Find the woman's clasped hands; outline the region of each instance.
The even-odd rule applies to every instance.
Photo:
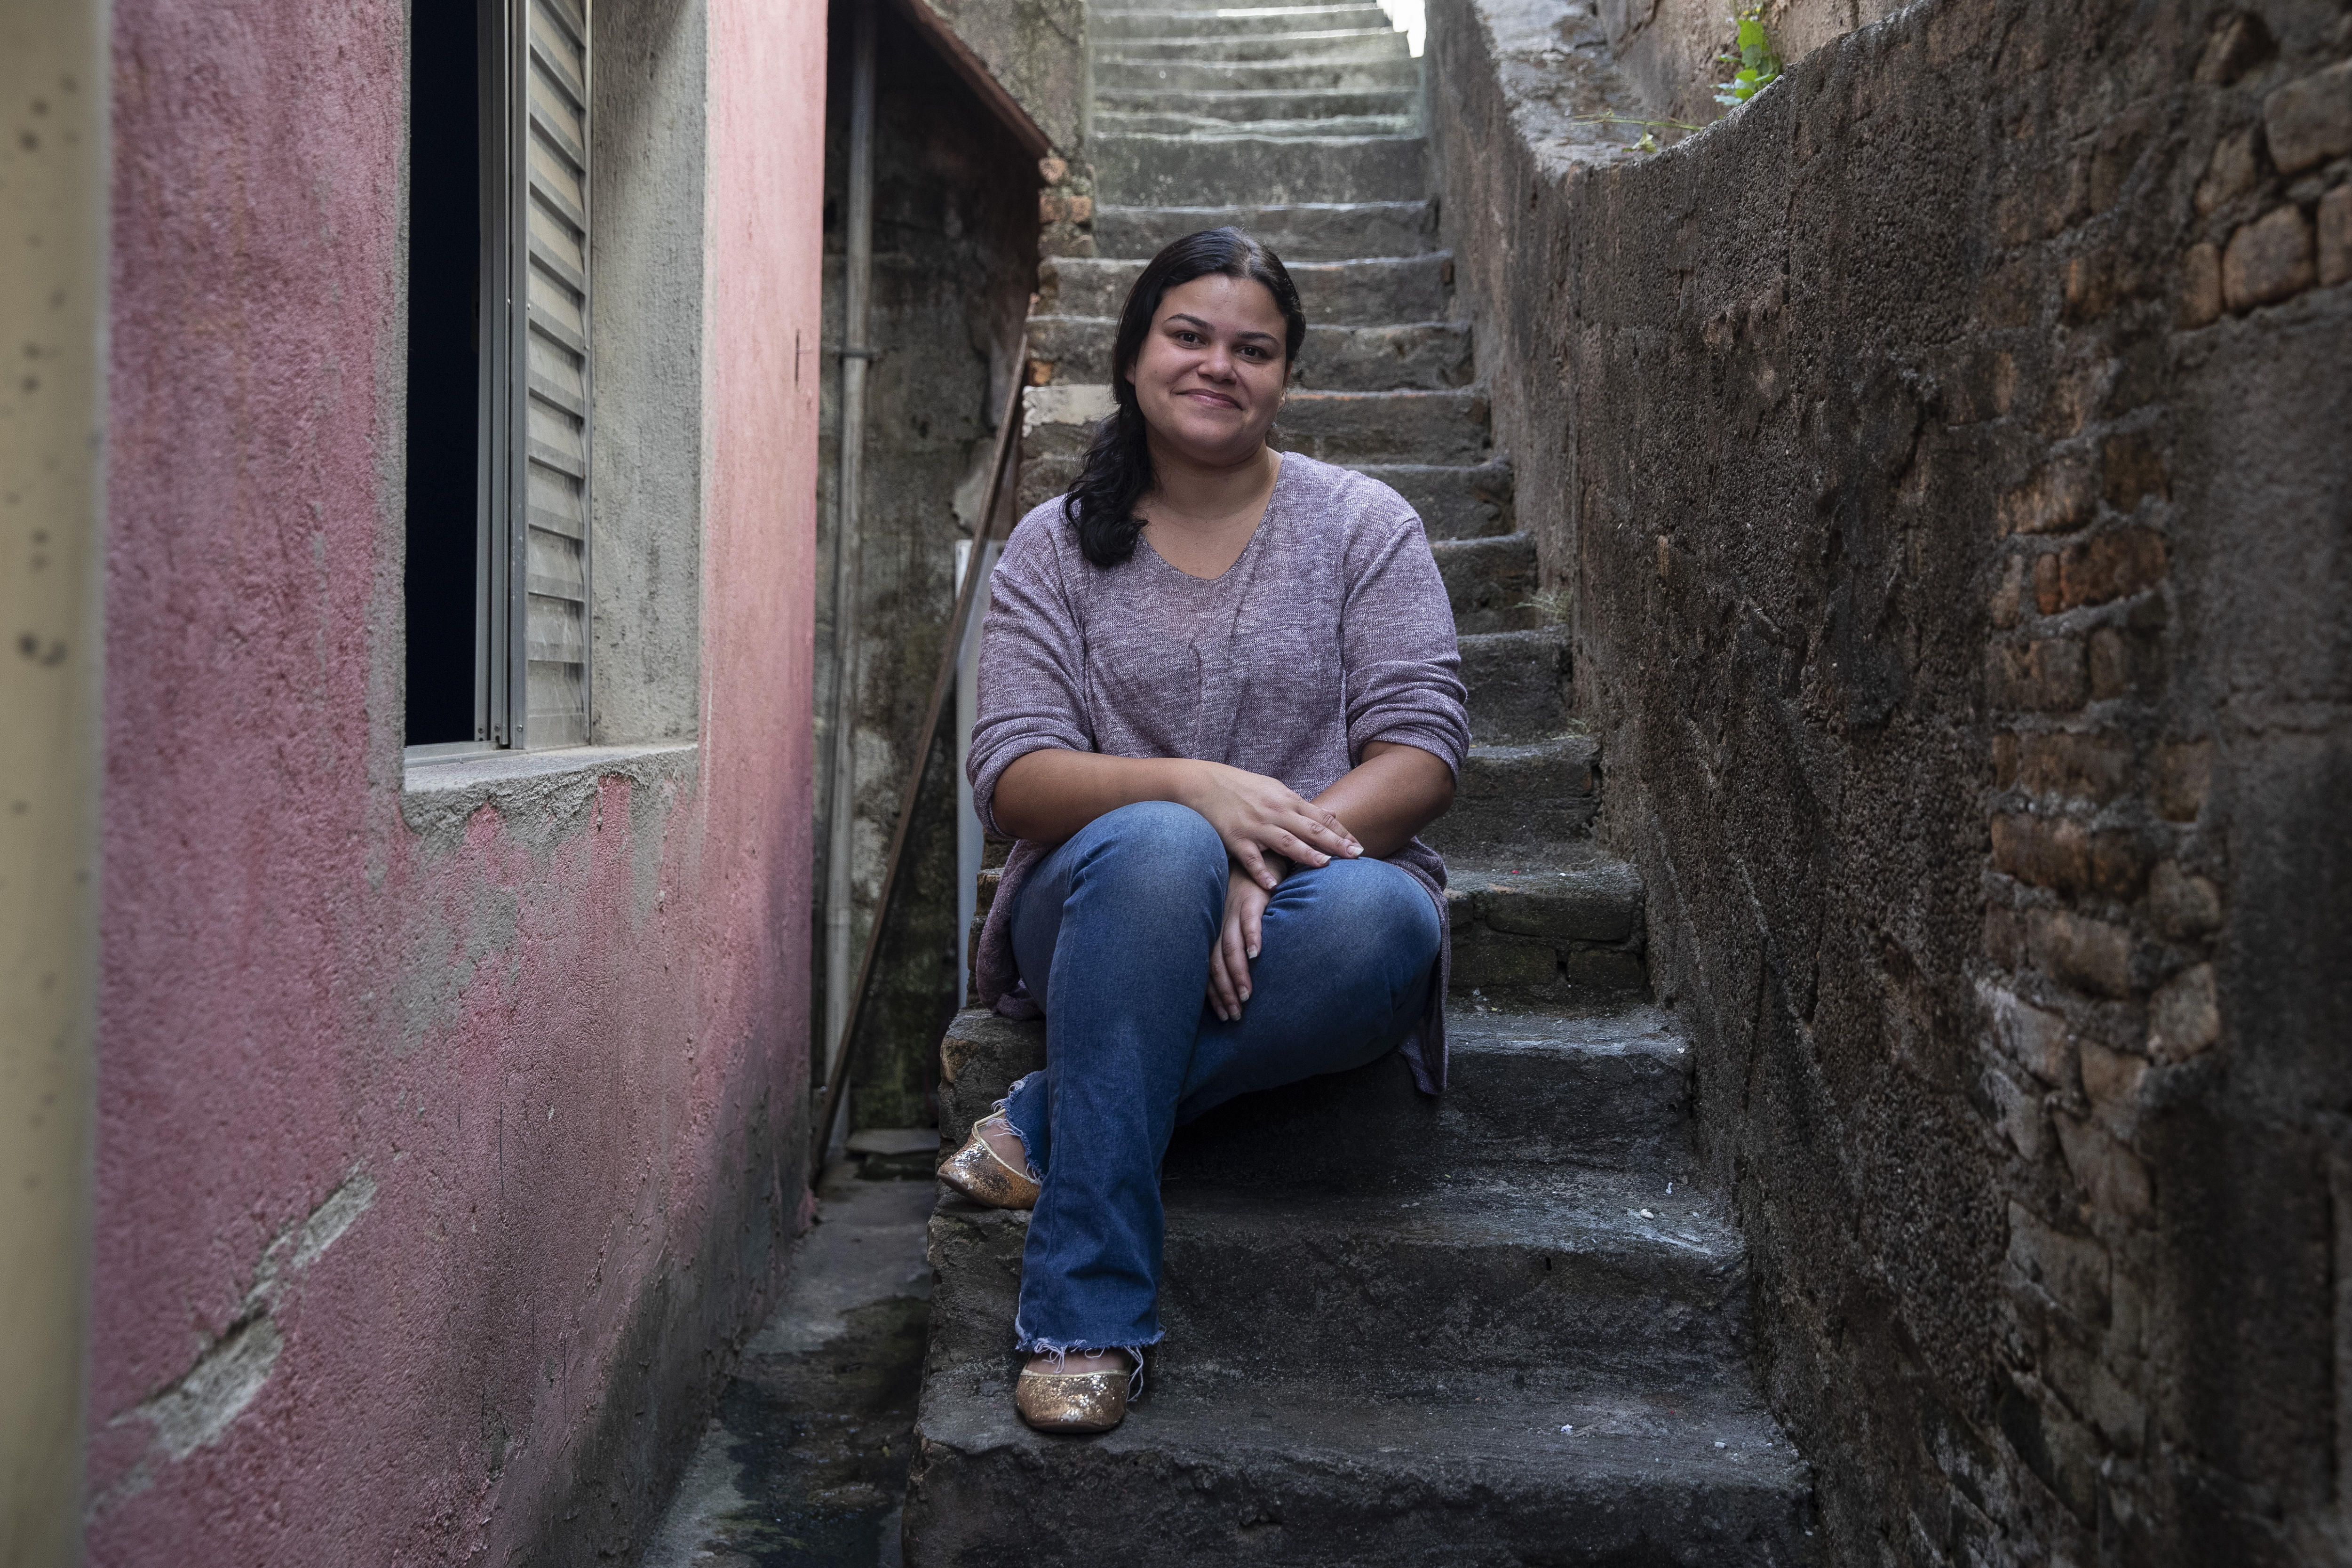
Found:
[[[1225,846],[1231,863],[1221,932],[1212,952],[1208,997],[1220,1020],[1236,1022],[1252,991],[1250,963],[1258,956],[1263,942],[1263,916],[1272,892],[1281,879],[1280,865],[1323,867],[1334,858],[1355,858],[1363,853],[1362,846],[1335,814],[1304,798],[1276,779],[1223,764],[1201,763],[1197,792],[1187,803],[1213,825]]]

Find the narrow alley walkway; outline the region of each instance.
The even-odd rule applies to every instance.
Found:
[[[749,1344],[643,1562],[643,1568],[891,1568],[900,1563],[899,1522],[931,1289],[923,1233],[935,1196],[928,1145],[909,1158],[876,1157],[830,1166],[817,1194],[817,1223],[797,1244],[786,1272],[789,1284],[772,1316]]]

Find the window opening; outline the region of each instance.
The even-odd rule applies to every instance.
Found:
[[[415,0],[411,34],[408,349],[405,509],[406,742],[412,745],[488,741],[487,712],[477,695],[479,529],[481,191],[479,39],[475,0]]]
[[[590,56],[587,12],[569,0],[418,0],[413,11],[409,450],[407,504],[408,744],[541,749],[583,743],[588,736],[592,387],[590,342]]]

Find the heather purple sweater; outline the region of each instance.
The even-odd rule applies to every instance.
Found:
[[[980,819],[994,831],[993,792],[1004,770],[1022,754],[1043,749],[1215,761],[1275,778],[1310,800],[1357,763],[1368,742],[1402,742],[1435,754],[1457,773],[1470,740],[1454,628],[1447,596],[1417,514],[1393,489],[1358,473],[1286,453],[1264,519],[1237,561],[1217,580],[1200,580],[1170,565],[1142,541],[1129,562],[1103,570],[1087,563],[1057,497],[1021,520],[994,571],[982,644],[969,771]],[[980,1004],[1021,1012],[1008,919],[1026,873],[1053,846],[1017,841],[983,928],[976,965]],[[1443,1089],[1445,1061],[1443,1008],[1450,938],[1427,1015],[1403,1049],[1424,1092]],[[1416,837],[1389,858],[1423,885],[1444,921],[1444,865],[1437,853]]]

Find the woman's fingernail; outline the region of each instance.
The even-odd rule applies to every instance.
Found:
[[[1245,1002],[1250,998],[1251,993],[1248,989],[1244,989],[1240,994],[1241,1000]]]
[[[1253,961],[1259,955],[1259,948],[1253,946],[1247,950],[1247,957]]]

